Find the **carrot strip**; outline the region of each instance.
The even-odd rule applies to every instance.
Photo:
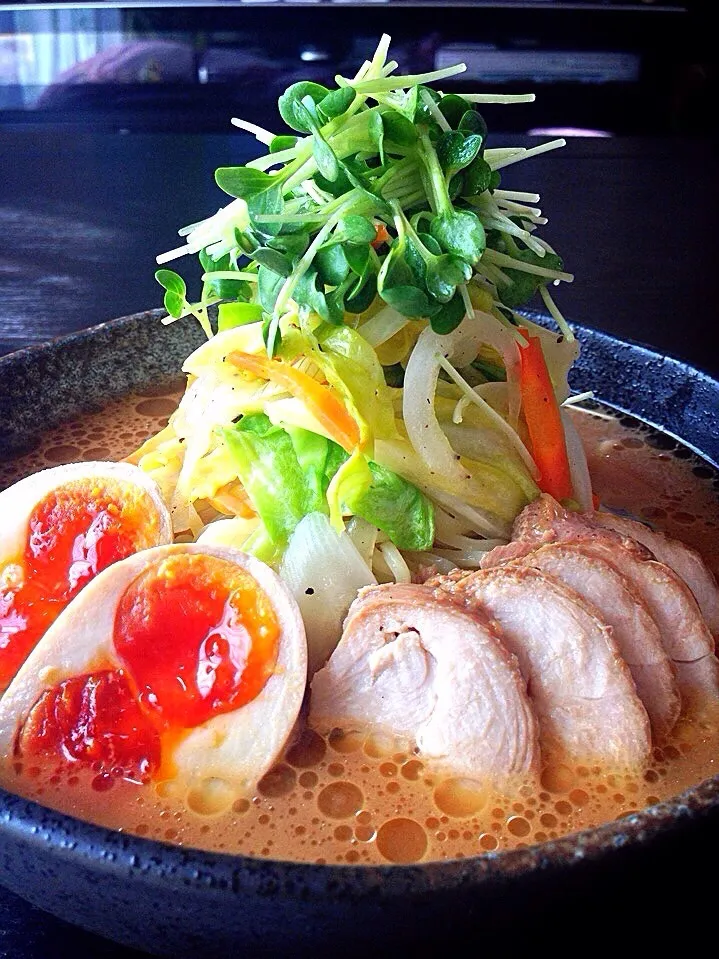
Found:
[[[237,482],[231,482],[220,489],[209,500],[212,506],[218,511],[244,518],[253,518],[256,514],[243,487]]]
[[[572,497],[572,486],[562,420],[547,367],[539,337],[530,335],[524,327],[520,330],[528,344],[520,349],[520,394],[534,459],[540,474],[538,486],[559,501]]]
[[[375,227],[376,231],[375,239],[370,243],[375,249],[385,243],[390,239],[390,235],[384,223],[380,221]]]
[[[331,389],[319,383],[306,374],[281,360],[271,359],[255,354],[234,351],[227,356],[227,361],[259,378],[272,381],[293,395],[303,400],[310,411],[331,437],[349,453],[360,444],[360,434],[358,425],[335,395]]]

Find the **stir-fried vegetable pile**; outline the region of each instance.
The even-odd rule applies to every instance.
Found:
[[[536,234],[544,220],[535,194],[501,189],[502,168],[563,144],[560,139],[532,148],[492,148],[479,104],[532,100],[531,96],[444,94],[429,86],[463,72],[463,64],[419,76],[398,76],[384,36],[371,60],[332,90],[313,82],[294,83],[279,100],[280,115],[293,134],[279,136],[238,119],[234,125],[254,133],[270,152],[242,166],[217,169],[216,183],[234,199],[210,218],[181,230],[185,245],[157,258],[163,264],[186,253],[199,254],[204,272],[200,300],[190,300],[182,277],[165,268],[157,271],[170,321],[190,314],[199,320],[209,339],[185,362],[189,388],[168,427],[142,447],[133,458],[158,480],[172,505],[176,531],[228,540],[279,567],[295,552],[305,517],[323,517],[336,546],[350,539],[372,578],[406,580],[418,566],[478,565],[482,552],[507,536],[514,516],[542,489],[587,508],[592,496],[581,447],[562,405],[568,398],[567,373],[579,350],[547,287],[572,278],[552,248]],[[538,293],[560,331],[535,325],[519,312]]]

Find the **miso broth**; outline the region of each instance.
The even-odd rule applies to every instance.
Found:
[[[27,763],[2,771],[3,786],[53,807],[108,827],[179,844],[256,856],[324,863],[385,863],[457,858],[539,842],[615,819],[666,799],[715,774],[719,739],[719,709],[679,721],[670,742],[654,749],[650,766],[634,774],[592,766],[545,768],[539,783],[517,783],[503,796],[466,780],[438,776],[405,742],[336,731],[324,738],[302,726],[283,758],[261,782],[253,797],[237,798],[216,782],[201,792],[184,792],[171,782],[143,786],[115,781],[111,789],[98,790],[94,770]],[[595,490],[605,508],[624,510],[698,549],[716,576],[719,572],[719,555],[715,547],[719,517],[719,475],[688,449],[627,416],[616,416],[598,403],[571,414],[585,444]],[[0,488],[38,469],[79,460],[121,459],[166,423],[181,394],[182,385],[174,383],[109,404],[103,412],[78,419],[52,431],[32,452],[0,465]]]

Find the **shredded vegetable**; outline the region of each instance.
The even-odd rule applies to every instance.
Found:
[[[198,254],[203,271],[200,297],[192,300],[180,275],[163,266],[155,275],[165,290],[166,322],[194,315],[209,338],[184,364],[189,386],[168,427],[131,457],[159,481],[170,502],[177,534],[233,540],[301,582],[306,567],[329,577],[334,571],[300,554],[323,545],[332,557],[353,556],[352,584],[420,577],[422,569],[478,566],[484,551],[507,539],[515,515],[542,490],[584,507],[593,499],[583,451],[562,404],[569,399],[568,373],[579,352],[574,334],[547,287],[573,281],[556,251],[537,232],[546,222],[536,191],[502,189],[500,170],[563,145],[557,139],[534,147],[493,147],[480,105],[528,102],[533,96],[442,92],[435,88],[463,72],[463,64],[430,73],[399,75],[385,36],[354,77],[337,77],[334,89],[311,81],[294,83],[279,99],[280,133],[235,118],[233,125],[254,135],[267,150],[245,165],[218,169],[216,183],[232,200],[210,217],[180,230],[184,244],[157,258],[162,265],[188,254]],[[535,299],[550,314],[542,326],[521,311]]]

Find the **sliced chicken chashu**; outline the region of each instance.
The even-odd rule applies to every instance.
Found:
[[[486,553],[481,562],[482,568],[491,568],[523,557],[537,547],[551,543],[593,538],[598,538],[602,542],[609,542],[617,548],[623,547],[631,552],[637,559],[646,560],[654,559],[653,554],[635,540],[617,532],[599,528],[590,523],[586,514],[572,512],[564,509],[554,498],[547,494],[542,494],[522,510],[515,520],[512,529],[512,540],[505,546],[499,546]]]
[[[395,584],[363,589],[349,611],[340,642],[325,665],[312,680],[309,724],[323,733],[331,729],[387,731],[415,742],[421,754],[449,772],[496,784],[533,775],[539,767],[538,728],[518,664],[484,616],[458,607],[449,598],[418,585]]]
[[[638,766],[646,760],[651,748],[650,723],[628,668],[618,650],[609,627],[599,618],[594,608],[554,578],[532,568],[506,566],[440,578],[434,581],[460,602],[481,607],[499,625],[505,646],[517,656],[539,721],[541,748],[553,759],[561,758],[578,762],[595,761],[620,766]]]
[[[522,558],[538,547],[552,542],[577,543],[597,557],[611,562],[630,583],[647,606],[659,629],[664,649],[676,667],[679,689],[686,707],[695,708],[710,699],[719,699],[719,662],[714,653],[714,640],[693,594],[682,578],[669,566],[656,560],[652,552],[636,540],[617,531],[592,525],[591,515],[574,513],[565,510],[550,496],[543,494],[522,511],[515,521],[513,532],[515,539],[506,546],[495,548],[484,557],[482,567],[488,568]]]
[[[664,647],[676,667],[678,685],[685,707],[694,708],[701,706],[706,700],[719,698],[719,663],[714,652],[714,641],[691,590],[673,570],[664,564],[653,560],[641,561],[629,550],[617,549],[615,545],[595,535],[585,544],[593,554],[611,561],[632,584],[644,601],[658,626]]]
[[[613,530],[623,536],[631,537],[651,551],[656,559],[673,569],[686,583],[696,599],[705,621],[710,630],[715,636],[719,636],[719,589],[715,577],[698,552],[677,539],[652,529],[645,524],[625,517],[602,511],[591,513],[591,523]]]
[[[674,667],[662,644],[660,632],[645,603],[627,578],[621,574],[615,565],[581,544],[561,542],[540,547],[515,563],[538,569],[558,579],[595,607],[603,620],[612,627],[613,635],[620,653],[629,667],[637,689],[651,721],[653,734],[658,741],[664,739],[676,723],[681,709],[681,702]]]

